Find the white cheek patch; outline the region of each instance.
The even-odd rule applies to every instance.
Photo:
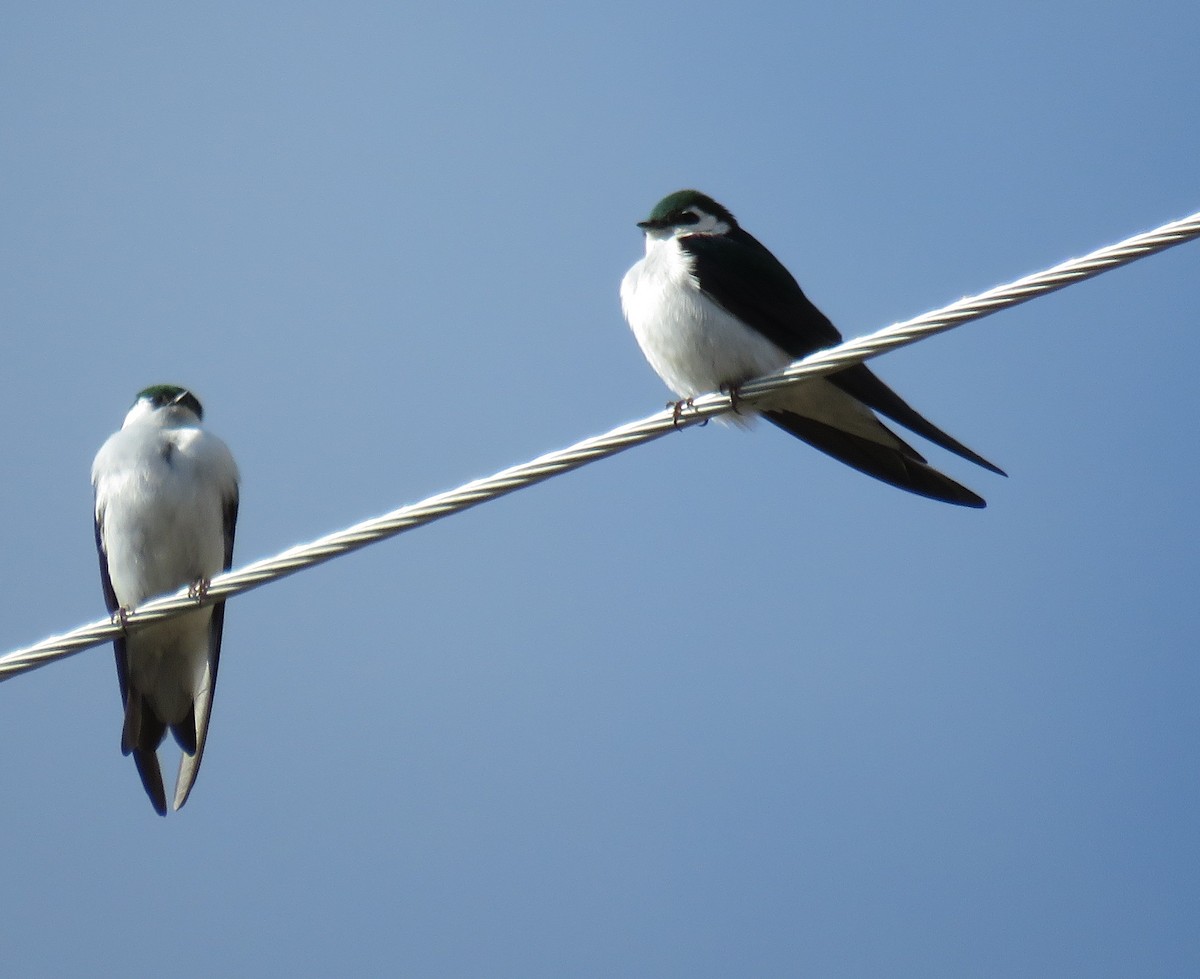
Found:
[[[695,224],[681,227],[676,229],[677,236],[682,236],[690,234],[708,234],[723,235],[729,232],[731,226],[726,222],[713,215],[697,210],[692,211],[700,218]]]

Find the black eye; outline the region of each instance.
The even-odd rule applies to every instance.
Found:
[[[688,209],[677,213],[675,223],[689,225],[698,223],[700,219],[699,215],[692,210]]]

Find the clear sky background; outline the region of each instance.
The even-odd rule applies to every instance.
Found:
[[[0,685],[0,948],[11,975],[828,976],[1197,975],[1200,957],[1197,383],[1200,245],[1190,244],[881,359],[875,368],[918,409],[1011,474],[1003,480],[928,446],[929,459],[989,499],[984,512],[936,505],[863,477],[769,427],[693,429],[231,601],[211,734],[197,788],[182,813],[156,817],[119,745],[121,710],[109,646]],[[693,185],[721,200],[779,257],[847,336],[865,333],[1200,209],[1200,7],[1181,3],[798,3],[9,4],[0,18],[0,433],[4,652],[104,615],[92,538],[90,462],[142,387],[159,381],[189,385],[240,462],[244,480],[235,559],[246,562],[660,409],[668,396],[621,320],[617,284],[643,247],[636,224],[666,192]]]

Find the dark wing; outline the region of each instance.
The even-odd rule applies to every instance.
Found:
[[[840,343],[843,338],[828,318],[810,302],[788,270],[749,234],[738,228],[724,236],[692,235],[680,239],[680,246],[693,258],[695,272],[706,293],[724,309],[752,327],[795,359]],[[922,417],[863,364],[827,376],[829,381],[864,404],[941,447],[998,474],[1005,475],[1003,471]]]
[[[160,766],[157,756],[157,748],[165,733],[165,725],[158,719],[140,691],[131,688],[127,693],[125,718],[122,735],[122,748],[124,755],[132,753],[139,776],[156,812],[163,817],[167,813],[165,796]]]
[[[999,475],[1006,476],[1004,471],[958,441],[919,414],[862,363],[830,376],[828,380],[869,407],[883,414],[933,443]]]
[[[224,570],[228,571],[232,566],[233,553],[235,532],[239,505],[239,495],[235,486],[232,496],[225,501],[223,514],[224,538]]]
[[[215,690],[223,632],[225,602],[213,604],[210,621],[208,662],[202,684],[193,706],[195,741],[194,752],[185,751],[181,756],[173,807],[178,810],[185,804],[196,779],[204,752]],[[223,514],[224,538],[224,571],[231,569],[239,498],[235,487],[232,497],[225,501]]]
[[[725,235],[690,235],[679,239],[680,246],[693,260],[695,273],[705,292],[724,309],[761,333],[795,359],[841,342],[842,337],[829,319],[809,301],[792,275],[770,252],[745,231],[736,229]]]
[[[899,444],[895,447],[890,447],[813,419],[789,411],[767,410],[762,415],[779,427],[851,467],[899,488],[942,502],[977,508],[986,506],[985,501],[975,493],[928,465],[921,455],[880,424]]]
[[[236,486],[231,496],[224,501],[223,511],[224,553],[223,570],[228,571],[232,567],[235,532],[239,505],[239,496]],[[218,667],[223,630],[223,622],[225,603],[221,602],[214,605],[210,628],[210,666],[213,684],[215,684]],[[206,733],[208,712],[206,709],[203,726]],[[202,751],[203,739],[201,735],[198,751]]]
[[[167,810],[161,772],[156,750],[145,751],[141,749],[135,749],[133,753],[135,764],[145,790],[156,812],[161,816],[167,816]]]
[[[115,614],[120,606],[113,588],[107,565],[107,557],[104,545],[102,532],[103,512],[98,510],[94,516],[94,530],[100,570],[101,581],[107,608],[110,614]],[[113,639],[118,679],[123,706],[125,705],[128,690],[126,658],[126,641],[124,636],[119,636]]]

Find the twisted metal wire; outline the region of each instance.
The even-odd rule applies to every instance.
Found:
[[[670,409],[433,496],[215,577],[201,599],[189,594],[188,588],[152,601],[127,614],[124,625],[105,618],[0,657],[0,682],[65,657],[201,605],[220,601],[358,549],[567,472],[734,409],[729,394],[714,393],[695,398],[681,414]],[[803,358],[780,371],[745,383],[738,389],[737,400],[751,402],[806,379],[829,374],[979,318],[1057,290],[1200,236],[1200,212],[1192,215],[947,306]]]

